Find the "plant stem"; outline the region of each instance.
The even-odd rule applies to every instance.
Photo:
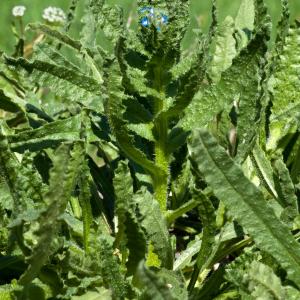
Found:
[[[167,151],[168,129],[168,119],[164,115],[160,115],[160,112],[164,109],[165,105],[165,94],[162,77],[163,70],[160,63],[154,67],[153,71],[155,80],[154,81],[154,88],[159,92],[160,96],[159,98],[157,97],[154,102],[154,112],[157,116],[157,119],[155,121],[156,139],[155,144],[155,162],[158,167],[163,171],[163,175],[153,180],[154,188],[154,193],[155,199],[159,202],[161,210],[164,214],[167,210],[168,181],[169,173],[169,155]]]
[[[166,213],[167,207],[168,182],[169,164],[169,160],[168,155],[166,149],[165,141],[167,140],[167,120],[158,120],[157,128],[158,132],[158,140],[155,144],[155,162],[158,167],[164,172],[164,176],[155,181],[154,188],[154,194],[157,201],[159,202],[161,210]]]

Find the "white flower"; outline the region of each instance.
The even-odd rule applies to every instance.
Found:
[[[42,18],[51,23],[64,23],[66,19],[66,16],[63,10],[57,7],[51,7],[51,6],[43,10],[43,14]]]
[[[12,11],[12,15],[16,17],[22,17],[24,15],[26,8],[25,6],[16,6],[14,7],[13,7]]]

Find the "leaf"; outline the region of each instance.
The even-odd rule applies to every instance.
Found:
[[[287,272],[289,278],[300,287],[300,246],[294,239],[287,227],[278,220],[273,211],[266,203],[261,192],[246,178],[240,168],[229,158],[224,149],[220,147],[215,139],[205,130],[198,130],[194,132],[191,149],[192,157],[197,163],[207,182],[212,188],[216,196],[224,203],[227,208],[229,213],[234,216],[254,240],[258,247],[272,255],[281,265]]]
[[[49,36],[68,46],[79,51],[81,50],[82,46],[79,41],[74,40],[64,33],[54,29],[46,25],[37,23],[33,23],[35,24],[28,24],[28,28],[35,31],[40,31]]]
[[[282,287],[280,279],[274,274],[271,268],[257,261],[253,261],[250,266],[248,273],[246,275],[244,280],[249,280],[248,287],[250,294],[256,299],[272,299],[270,300],[276,299],[280,300],[282,299],[286,299],[284,288]]]
[[[15,113],[21,112],[24,116],[24,110],[19,104],[14,102],[10,97],[6,96],[5,92],[1,89],[0,90],[0,109],[8,112]]]
[[[97,80],[84,74],[76,72],[72,69],[67,68],[63,66],[39,60],[29,61],[23,58],[19,58],[17,59],[6,57],[6,64],[18,68],[22,68],[27,72],[32,83],[38,84],[43,87],[51,87],[56,94],[64,98],[67,98],[72,101],[82,102],[88,104],[98,96],[99,98],[101,87]]]
[[[175,261],[174,263],[173,270],[175,271],[183,269],[186,265],[190,263],[195,254],[197,254],[200,250],[202,241],[200,240],[196,241],[194,241],[189,245],[187,247],[184,251],[182,251]]]
[[[121,272],[120,265],[118,264],[116,256],[113,254],[113,250],[112,245],[113,241],[112,237],[108,236],[102,235],[99,242],[100,250],[99,254],[101,263],[101,274],[105,285],[111,289],[113,294],[113,297],[117,299],[123,299],[129,296],[130,291],[130,287],[127,281]]]
[[[273,170],[271,164],[262,148],[257,144],[256,144],[253,149],[252,153],[250,155],[251,160],[255,167],[258,174],[259,178],[264,186],[273,197],[277,200],[278,196],[277,191],[276,193],[275,185],[273,177],[274,177]]]
[[[235,20],[235,27],[241,30],[247,29],[251,31],[254,29],[254,24],[255,12],[254,1],[252,0],[242,0],[241,4],[239,8],[238,13]]]
[[[211,68],[211,75],[212,79],[216,82],[220,80],[222,72],[223,72],[231,66],[233,58],[236,56],[237,52],[235,46],[236,43],[233,35],[234,31],[234,23],[232,17],[226,17],[218,29],[216,35],[215,42],[215,46],[214,53],[210,68]]]
[[[206,264],[209,260],[214,250],[215,242],[215,235],[217,227],[216,226],[216,220],[215,211],[213,206],[209,198],[199,190],[195,189],[193,192],[193,198],[196,198],[199,204],[198,209],[202,224],[202,230],[201,247],[196,259],[196,263],[194,269],[189,285],[189,290],[192,290],[198,278],[199,274],[203,272],[205,268],[207,268]]]
[[[289,29],[288,35],[286,38],[286,42],[277,65],[276,71],[274,75],[274,80],[272,86],[272,96],[273,94],[270,122],[270,134],[266,149],[274,151],[278,144],[279,140],[289,133],[295,133],[299,125],[300,112],[299,114],[300,101],[299,90],[300,82],[298,74],[299,70],[298,65],[300,63],[300,59],[298,54],[298,50],[300,46],[300,42],[299,38],[300,34],[300,25],[296,23],[295,27]]]
[[[161,262],[162,266],[168,269],[172,269],[173,265],[173,253],[170,240],[166,221],[161,211],[158,203],[149,192],[144,189],[139,192],[140,193],[135,194],[134,199],[138,205],[138,208],[140,213],[139,220],[143,228],[148,239],[154,247],[154,251],[158,256]]]
[[[298,202],[294,185],[292,181],[288,170],[282,158],[277,158],[273,164],[274,165],[275,175],[276,189],[277,189],[280,202],[283,208],[285,208],[280,217],[290,225],[292,224],[294,219],[298,213]]]
[[[172,105],[167,110],[162,112],[162,115],[170,118],[182,113],[185,108],[190,104],[193,98],[199,89],[199,85],[201,84],[205,77],[206,73],[206,68],[208,67],[209,57],[208,52],[215,34],[217,26],[217,18],[216,3],[217,2],[213,1],[212,10],[212,21],[208,35],[200,45],[193,57],[190,68],[179,78],[179,84],[176,97],[173,101]]]
[[[117,238],[123,240],[129,252],[128,260],[126,266],[129,274],[134,274],[139,263],[139,262],[145,258],[146,250],[146,238],[136,215],[136,211],[133,191],[133,183],[128,166],[125,162],[121,161],[120,162],[114,176],[114,186],[116,197],[116,214],[118,217],[118,231]]]
[[[139,280],[142,284],[143,290],[143,292],[139,299],[148,300],[163,300],[168,299],[172,300],[179,299],[174,297],[173,296],[168,286],[166,281],[152,271],[146,268],[144,265],[143,260],[139,265],[137,273]]]
[[[86,293],[80,296],[74,296],[70,299],[73,300],[111,300],[112,298],[111,292],[101,287],[102,288],[97,288],[97,292],[93,291],[89,291]]]
[[[41,268],[47,261],[53,250],[51,246],[60,224],[60,218],[64,212],[75,186],[79,168],[82,162],[82,146],[76,143],[73,150],[70,154],[70,145],[63,144],[57,149],[53,167],[51,170],[50,178],[49,189],[44,196],[45,201],[48,205],[44,212],[42,212],[39,218],[39,229],[37,233],[39,237],[37,243],[34,247],[31,256],[27,258],[28,268],[19,280],[19,285],[25,285],[31,282],[39,273]]]
[[[89,247],[90,231],[93,219],[92,209],[90,201],[91,201],[90,178],[91,177],[89,169],[87,160],[85,160],[82,165],[81,167],[81,171],[82,173],[79,178],[79,183],[78,183],[80,191],[79,196],[79,200],[80,206],[82,210],[83,231],[84,247],[86,252],[89,252]]]
[[[126,98],[124,92],[122,85],[122,79],[119,67],[116,63],[112,63],[108,71],[107,78],[110,78],[105,82],[106,86],[108,97],[105,107],[106,113],[108,116],[110,125],[119,145],[121,149],[126,155],[129,158],[138,164],[142,167],[156,180],[160,180],[163,175],[164,177],[163,171],[156,166],[153,161],[149,160],[144,153],[133,145],[133,137],[130,135],[126,126],[127,125],[123,117],[124,108],[122,100]]]
[[[263,69],[266,62],[264,58],[267,50],[267,41],[269,37],[269,28],[270,22],[269,17],[265,15],[264,7],[261,7],[261,1],[257,1],[256,18],[256,24],[257,31],[245,49],[244,48],[233,61],[231,67],[226,70],[222,75],[220,81],[216,84],[211,84],[202,85],[202,92],[198,94],[186,110],[184,118],[180,120],[178,126],[188,130],[204,126],[218,113],[223,110],[228,110],[228,106],[234,103],[237,109],[238,125],[237,131],[239,140],[238,149],[238,160],[243,161],[246,157],[251,149],[255,140],[257,131],[257,126],[259,126],[261,109],[261,87],[260,89],[263,73]]]
[[[15,151],[19,152],[23,152],[28,149],[32,151],[37,151],[46,148],[53,147],[60,143],[64,141],[76,141],[80,140],[81,114],[68,118],[69,119],[55,121],[44,125],[36,129],[22,131],[13,135],[8,136],[9,143],[11,148]]]

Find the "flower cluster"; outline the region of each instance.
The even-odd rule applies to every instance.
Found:
[[[44,20],[48,21],[50,23],[64,23],[66,19],[66,16],[63,10],[57,7],[51,7],[51,6],[43,10],[43,16],[42,16]]]
[[[19,5],[21,6],[17,6],[13,7],[12,11],[12,15],[15,17],[20,17],[24,16],[24,15],[26,8],[25,6]]]
[[[168,22],[168,16],[162,12],[161,11],[157,11],[152,7],[145,7],[139,10],[139,14],[141,15],[140,24],[144,27],[148,28],[152,25],[159,31],[160,31],[162,27],[166,25]]]

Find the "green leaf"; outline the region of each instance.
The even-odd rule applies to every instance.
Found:
[[[177,94],[171,106],[166,111],[162,112],[162,115],[168,117],[173,117],[178,115],[182,113],[185,108],[190,104],[193,98],[199,89],[199,87],[204,79],[206,74],[206,70],[208,66],[209,58],[209,49],[216,31],[217,25],[217,20],[216,3],[217,2],[213,1],[212,12],[212,17],[213,21],[210,28],[208,35],[199,46],[199,48],[194,54],[191,62],[191,66],[179,79],[179,84]]]
[[[66,34],[57,30],[54,29],[48,26],[43,24],[36,23],[34,24],[28,24],[28,28],[31,30],[38,31],[40,31],[47,35],[68,46],[79,51],[81,50],[82,46],[80,42],[75,40],[71,38]]]
[[[277,158],[273,164],[274,165],[275,175],[276,188],[278,192],[280,203],[284,209],[282,213],[281,218],[285,221],[290,225],[292,224],[294,219],[298,213],[298,202],[294,185],[292,181],[288,170],[282,158]]]
[[[6,64],[17,68],[22,68],[27,72],[32,83],[37,84],[43,87],[50,87],[60,96],[64,98],[68,98],[69,100],[81,102],[87,104],[96,98],[101,96],[100,91],[101,87],[96,79],[68,68],[67,67],[39,60],[29,61],[23,58],[19,58],[17,59],[6,57]]]
[[[82,153],[82,145],[76,144],[70,154],[70,145],[64,144],[57,149],[53,167],[51,170],[50,178],[49,189],[44,196],[44,199],[48,206],[41,214],[39,218],[39,228],[36,234],[39,236],[37,244],[34,247],[31,256],[27,258],[28,268],[19,280],[19,284],[25,285],[31,282],[39,273],[41,268],[47,261],[53,250],[52,243],[60,224],[60,218],[63,214],[69,201],[75,185],[83,156]]]
[[[174,268],[173,266],[174,271],[180,270],[187,266],[191,261],[194,256],[200,251],[202,241],[200,240],[196,240],[198,241],[193,241],[192,243],[188,244],[187,248],[183,251],[180,254],[177,258],[174,263]]]
[[[121,161],[115,173],[114,182],[114,186],[116,197],[115,210],[118,217],[118,228],[117,239],[123,240],[129,251],[128,260],[126,266],[129,274],[134,274],[139,263],[139,262],[145,258],[146,250],[146,238],[136,215],[133,189],[133,183],[128,166],[125,162]]]
[[[17,103],[13,101],[10,97],[6,96],[5,92],[1,89],[0,90],[0,109],[8,112],[15,113],[22,112],[20,113],[24,114],[24,109]]]
[[[256,261],[253,261],[250,266],[250,268],[244,279],[249,281],[248,286],[249,291],[254,298],[256,299],[259,297],[263,299],[277,300],[285,299],[286,297],[283,287],[282,287],[280,279],[274,274],[272,269],[266,265]]]
[[[261,1],[257,1],[256,18],[256,32],[254,36],[250,41],[246,48],[242,50],[239,54],[233,61],[231,67],[226,70],[222,75],[220,81],[216,84],[202,84],[202,92],[197,95],[188,107],[184,118],[180,121],[178,126],[188,130],[206,125],[216,114],[222,110],[228,111],[229,106],[233,104],[237,113],[237,132],[239,140],[238,149],[238,160],[244,160],[253,146],[260,121],[261,105],[261,87],[264,76],[263,71],[266,61],[264,58],[267,50],[267,41],[270,35],[269,27],[270,23],[269,17],[265,14],[265,8],[262,6]]]
[[[170,288],[167,284],[167,282],[157,274],[145,267],[143,260],[139,265],[137,274],[140,282],[142,283],[143,292],[139,299],[148,300],[163,300],[168,299],[172,300],[179,299],[174,297],[173,298],[172,292],[171,294]]]
[[[254,1],[252,0],[242,0],[238,13],[235,20],[235,27],[241,30],[247,29],[251,31],[253,30],[254,26],[255,10]]]
[[[231,17],[227,17],[221,24],[217,31],[215,40],[214,53],[210,68],[211,68],[211,78],[216,82],[220,80],[222,72],[223,72],[231,66],[233,58],[235,57],[237,53],[235,45],[236,43],[233,35],[234,31],[234,22]]]
[[[91,176],[90,174],[87,160],[85,160],[81,168],[81,174],[79,178],[79,183],[78,183],[80,191],[79,196],[79,200],[80,206],[82,210],[83,232],[84,245],[86,253],[87,252],[89,252],[89,247],[90,231],[93,219],[93,217],[91,205],[90,200],[91,202],[91,193],[90,186]]]
[[[299,115],[300,99],[299,90],[300,90],[299,70],[298,66],[300,62],[300,58],[298,54],[298,50],[300,46],[300,42],[299,38],[300,34],[300,25],[296,23],[295,27],[289,29],[289,32],[279,60],[277,66],[272,86],[272,92],[273,96],[272,103],[273,105],[271,109],[272,113],[270,117],[270,134],[267,146],[268,149],[274,151],[276,148],[281,138],[290,133],[296,132],[299,125],[300,113]]]
[[[105,286],[109,287],[112,291],[114,298],[119,299],[123,299],[129,296],[130,288],[128,283],[121,272],[121,270],[116,257],[113,253],[113,247],[112,249],[113,239],[109,236],[101,235],[99,243],[100,249],[100,253],[99,253],[101,264],[101,273]]]
[[[153,161],[149,160],[144,153],[133,145],[133,137],[129,133],[126,127],[127,124],[123,117],[124,110],[123,101],[126,97],[122,86],[122,79],[119,67],[116,63],[112,63],[108,71],[107,78],[110,78],[105,82],[106,86],[108,97],[105,107],[106,113],[108,116],[110,125],[119,145],[121,149],[126,155],[129,158],[138,164],[146,170],[154,179],[159,181],[162,176],[164,176],[163,172],[155,165]]]
[[[133,200],[137,202],[140,214],[139,219],[147,237],[151,242],[154,248],[154,251],[158,256],[161,262],[162,267],[164,267],[168,269],[172,269],[173,265],[173,253],[170,240],[166,221],[161,211],[158,203],[149,192],[144,189],[135,195]]]
[[[207,267],[206,263],[209,259],[214,249],[215,241],[215,235],[217,227],[216,226],[216,219],[215,210],[210,199],[201,191],[196,189],[193,192],[193,198],[196,198],[198,203],[199,203],[198,207],[199,215],[201,219],[202,225],[202,230],[201,247],[199,252],[197,256],[196,262],[190,283],[189,284],[189,290],[193,289],[196,282],[200,273]]]
[[[273,211],[266,203],[261,192],[246,178],[241,170],[228,156],[224,149],[220,147],[215,139],[205,130],[198,130],[194,132],[192,145],[191,149],[192,157],[198,164],[199,169],[203,173],[208,184],[212,187],[215,194],[225,205],[232,216],[234,216],[254,240],[258,247],[272,255],[281,265],[287,272],[289,278],[300,287],[300,246],[294,239],[287,227],[278,220]]]
[[[272,166],[265,153],[261,147],[257,144],[256,144],[251,154],[250,155],[251,160],[255,167],[258,174],[259,178],[264,186],[273,197],[277,200],[278,196],[275,187],[274,179],[273,178],[274,176]]]
[[[111,300],[112,298],[111,291],[107,290],[106,289],[101,287],[102,288],[95,288],[97,289],[97,293],[96,291],[89,291],[86,293],[80,296],[74,296],[70,299],[73,300]]]
[[[36,129],[22,131],[13,135],[8,136],[9,143],[11,148],[15,151],[19,152],[23,152],[28,149],[32,151],[37,151],[46,148],[53,147],[60,143],[64,141],[76,141],[80,140],[81,116],[80,114],[64,120],[60,120],[46,124]]]

